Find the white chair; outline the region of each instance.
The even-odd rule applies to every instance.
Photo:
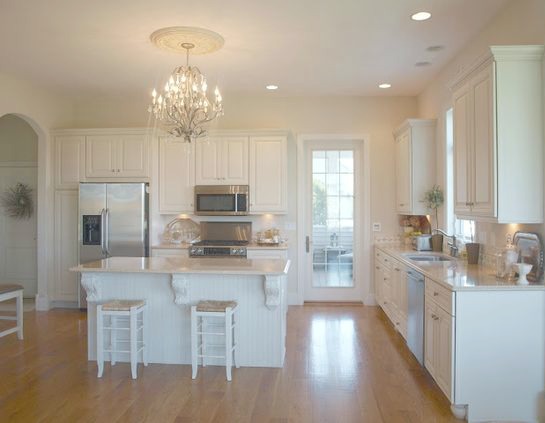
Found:
[[[112,366],[116,364],[117,354],[125,353],[130,355],[131,373],[133,379],[137,379],[137,373],[138,353],[142,352],[142,360],[145,367],[148,363],[147,356],[147,343],[148,331],[146,321],[146,305],[144,300],[115,300],[110,302],[97,306],[97,357],[98,373],[97,377],[102,377],[104,366],[104,353],[110,353],[110,360]],[[105,331],[109,331],[109,347],[105,349],[104,342],[104,335]],[[118,339],[118,332],[124,333],[128,333],[128,339]],[[118,349],[119,344],[129,344],[129,349]],[[109,317],[109,326],[105,326],[105,318]]]
[[[191,345],[192,367],[192,379],[197,377],[199,358],[202,360],[202,367],[206,366],[206,358],[219,359],[225,359],[226,375],[227,380],[231,382],[231,369],[234,363],[237,368],[239,367],[236,358],[236,327],[235,314],[237,310],[237,303],[234,301],[216,301],[209,300],[205,301],[201,301],[195,306],[191,306]],[[213,345],[207,344],[207,337],[224,338],[224,345]],[[224,350],[223,354],[220,350]]]
[[[17,331],[17,336],[19,340],[23,340],[23,288],[21,285],[13,284],[0,284],[0,302],[7,301],[7,300],[16,299],[16,316],[8,315],[4,315],[0,316],[0,320],[11,320],[16,321],[16,326],[2,331],[0,333],[0,337],[8,335]]]

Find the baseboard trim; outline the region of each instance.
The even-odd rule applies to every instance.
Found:
[[[79,306],[77,301],[52,301],[51,304],[51,308],[60,308],[75,309],[79,309]]]
[[[35,301],[35,307],[37,311],[48,311],[50,308],[50,302],[48,297],[44,295],[36,294]]]
[[[374,294],[369,294],[364,298],[363,303],[367,306],[374,306],[378,305]]]
[[[287,297],[288,305],[302,305],[302,303],[299,298],[299,296],[298,294],[293,292],[289,292]]]
[[[306,306],[363,306],[364,304],[360,301],[305,301],[303,305]]]

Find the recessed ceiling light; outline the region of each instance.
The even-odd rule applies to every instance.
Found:
[[[415,66],[418,67],[423,67],[431,65],[432,64],[428,61],[423,61],[415,63]]]
[[[273,84],[269,84],[271,85],[267,85],[266,88],[268,90],[277,90],[278,88],[278,86]]]
[[[391,87],[391,84],[387,83],[383,83],[379,85],[379,88],[386,89]]]
[[[423,21],[427,20],[431,18],[431,13],[423,11],[415,13],[412,16],[411,14],[411,19],[417,21]]]
[[[426,48],[426,51],[431,52],[435,52],[443,50],[445,47],[442,45],[434,45]]]

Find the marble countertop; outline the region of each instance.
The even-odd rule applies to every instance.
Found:
[[[288,250],[288,244],[284,243],[277,245],[259,245],[256,243],[251,243],[246,246],[247,249],[260,249],[283,250]],[[153,245],[150,249],[188,249],[192,244],[185,243],[177,244],[163,243],[161,244]]]
[[[381,245],[376,245],[376,248],[394,257],[404,264],[418,271],[427,277],[441,284],[447,288],[454,291],[473,290],[545,290],[545,286],[543,282],[539,283],[531,283],[528,285],[517,285],[515,281],[506,281],[496,278],[494,269],[480,265],[470,265],[464,260],[457,259],[452,261],[436,262],[417,262],[409,260],[405,255],[408,254],[415,254],[430,255],[437,254],[430,251],[419,252],[405,246]]]
[[[77,272],[131,273],[150,273],[173,274],[179,273],[202,274],[211,274],[260,275],[282,275],[287,274],[290,266],[290,260],[268,259],[219,258],[193,258],[171,257],[113,257],[79,265],[71,268],[70,271]]]

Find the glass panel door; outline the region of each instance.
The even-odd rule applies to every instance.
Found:
[[[318,288],[332,288],[353,287],[354,205],[354,150],[313,150],[311,162],[312,188],[312,286]]]

